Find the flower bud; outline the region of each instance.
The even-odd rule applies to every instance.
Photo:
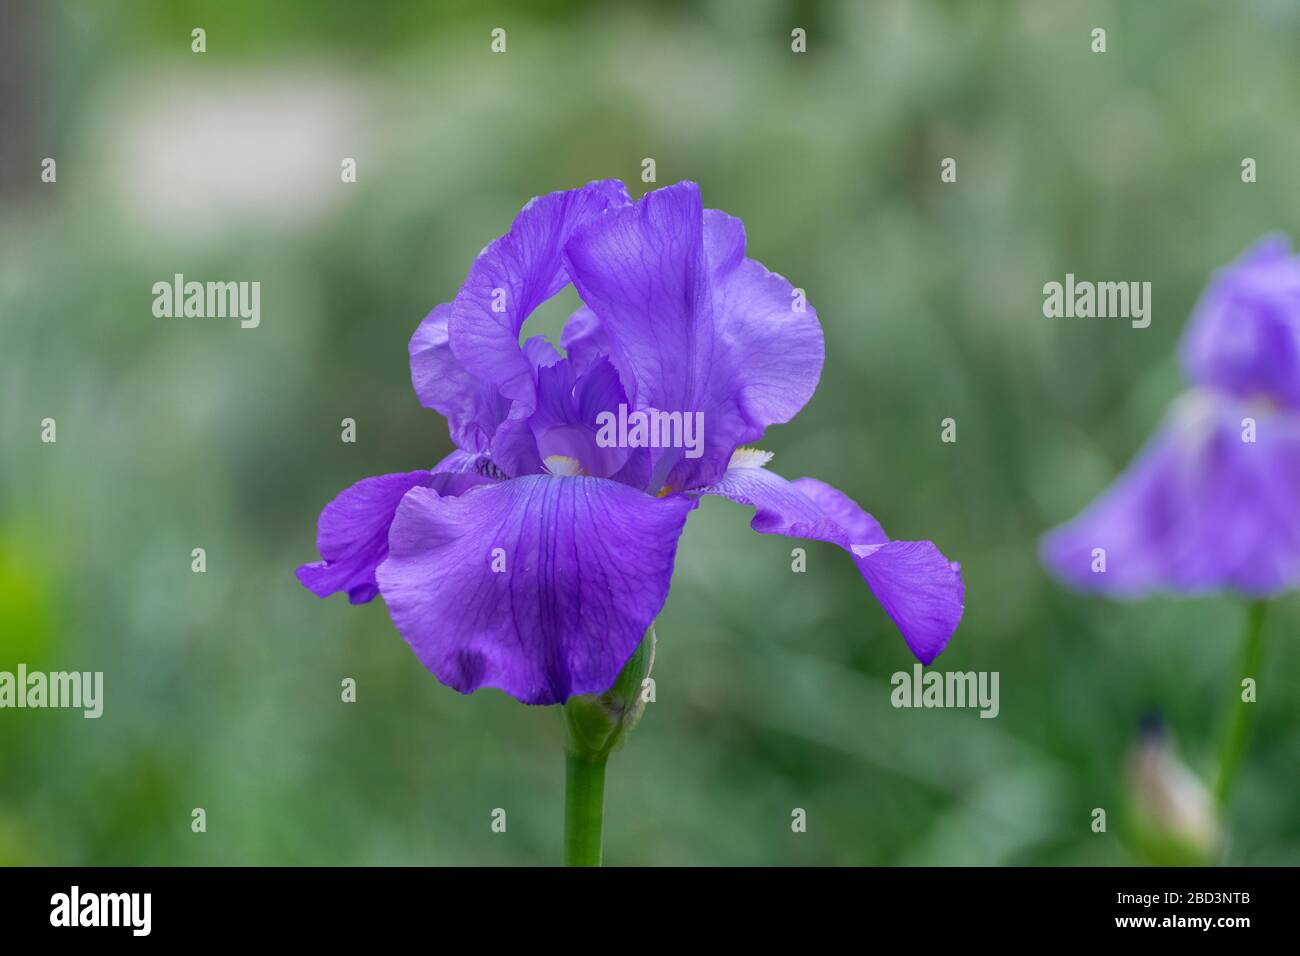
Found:
[[[652,625],[610,689],[600,694],[581,695],[570,698],[563,707],[568,733],[568,749],[576,755],[591,760],[602,760],[623,743],[626,737],[639,721],[645,709],[646,699],[643,693],[643,685],[652,668],[655,650],[655,631]]]
[[[1211,795],[1200,779],[1179,757],[1174,743],[1159,717],[1154,715],[1144,719],[1141,735],[1131,754],[1129,779],[1133,837],[1142,856],[1155,865],[1205,865],[1213,862],[1220,845],[1220,829]]]

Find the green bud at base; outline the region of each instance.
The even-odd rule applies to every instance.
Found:
[[[562,708],[567,726],[567,750],[575,756],[590,761],[602,760],[621,746],[642,717],[647,703],[643,695],[643,685],[653,666],[656,640],[653,624],[647,631],[641,643],[620,672],[612,687],[603,693],[571,697]]]

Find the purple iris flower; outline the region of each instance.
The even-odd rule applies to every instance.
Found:
[[[1227,589],[1258,598],[1300,586],[1300,258],[1292,255],[1284,237],[1268,237],[1214,277],[1198,305],[1183,342],[1183,366],[1192,387],[1174,403],[1162,428],[1113,486],[1080,515],[1044,538],[1044,561],[1063,580],[1079,589],[1131,597],[1159,590],[1188,593]]]
[[[959,572],[930,542],[894,541],[848,496],[814,479],[785,480],[764,467],[771,456],[745,447],[772,425],[793,419],[815,391],[823,363],[823,336],[816,316],[786,280],[746,256],[742,221],[702,205],[699,188],[689,181],[655,191],[633,204],[621,182],[605,181],[532,199],[507,232],[482,250],[455,299],[432,310],[410,340],[412,382],[422,403],[447,417],[456,450],[431,470],[367,478],[341,493],[319,516],[318,547],[323,560],[297,569],[301,583],[321,597],[343,590],[355,604],[382,594],[395,625],[427,668],[442,682],[466,694],[482,686],[497,687],[527,704],[548,704],[609,689],[666,600],[680,531],[702,495],[723,496],[755,508],[754,531],[829,541],[846,550],[916,656],[927,664],[940,653],[961,619],[964,589]],[[704,427],[698,447],[627,447],[600,440],[601,416],[620,409],[699,415]],[[564,355],[542,336],[519,341],[529,313],[573,282],[585,305],[568,320],[560,340]]]

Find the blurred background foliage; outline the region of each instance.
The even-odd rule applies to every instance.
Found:
[[[747,509],[709,499],[689,523],[658,632],[657,701],[609,773],[607,861],[648,864],[1132,864],[1152,858],[1122,828],[1140,716],[1160,712],[1194,773],[1210,775],[1245,609],[1230,597],[1120,604],[1070,595],[1046,576],[1035,558],[1039,534],[1085,505],[1135,453],[1181,387],[1174,347],[1207,275],[1266,232],[1298,230],[1300,6],[1290,0],[1099,2],[855,2],[541,3],[95,2],[6,0],[0,38],[0,668],[104,670],[107,705],[97,722],[68,711],[0,712],[0,862],[11,864],[555,863],[560,857],[561,717],[486,690],[466,699],[434,682],[391,626],[383,606],[317,600],[296,584],[293,567],[313,558],[316,514],[337,491],[364,476],[430,465],[450,449],[444,421],[420,407],[409,385],[406,341],[426,311],[452,297],[474,256],[531,196],[607,176],[641,193],[641,159],[656,159],[659,185],[694,178],[709,204],[745,219],[751,254],[806,289],[825,326],[829,354],[819,391],[798,421],[766,436],[779,473],[817,476],[851,493],[897,538],[931,538],[963,565],[967,616],[937,668],[1001,672],[1001,715],[892,709],[889,678],[913,659],[842,553],[810,542],[807,574],[791,574],[789,540],[752,534]],[[1226,861],[1300,863],[1300,736],[1295,595],[1270,618],[1256,732],[1227,820]],[[1154,324],[1043,319],[1041,287],[1065,275],[1153,282]],[[153,318],[151,285],[174,275],[262,282],[262,324]],[[574,299],[565,298],[528,326],[554,332]],[[489,53],[489,30],[507,28],[508,53]],[[1108,53],[1089,52],[1092,27],[1108,29]],[[358,159],[358,183],[339,182],[343,156]],[[808,54],[790,53],[791,28],[807,29]],[[940,184],[944,156],[958,158],[958,183]],[[1259,183],[1240,182],[1242,157],[1258,160]],[[58,184],[39,182],[44,156],[57,158]],[[57,444],[39,442],[42,418],[57,419]],[[357,679],[358,703],[340,703],[342,678]],[[191,808],[206,808],[207,834],[190,832]],[[339,441],[342,418],[358,421],[357,444]],[[189,52],[193,27],[207,29],[207,53]],[[808,833],[791,833],[793,807],[808,811]],[[952,416],[959,441],[940,443],[940,420]],[[207,549],[207,573],[191,573],[192,548]],[[506,835],[488,828],[495,807],[508,810]],[[1095,807],[1109,810],[1108,833],[1091,832]]]

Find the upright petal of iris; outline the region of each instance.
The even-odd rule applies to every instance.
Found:
[[[687,414],[702,413],[705,426],[701,456],[688,459],[680,448],[662,453],[652,483],[664,482],[676,489],[698,487],[720,478],[735,447],[757,439],[767,425],[787,421],[797,414],[815,390],[823,362],[823,339],[817,317],[787,281],[745,257],[744,229],[739,220],[703,207],[697,184],[686,182],[649,193],[633,207],[613,208],[576,231],[566,249],[570,274],[590,312],[573,317],[581,327],[565,337],[578,343],[603,342],[637,406]]]
[[[1264,398],[1289,408],[1300,408],[1300,257],[1291,254],[1287,238],[1275,235],[1260,241],[1237,261],[1216,273],[1198,305],[1183,342],[1183,362],[1190,381],[1196,386],[1213,389],[1243,399]]]

